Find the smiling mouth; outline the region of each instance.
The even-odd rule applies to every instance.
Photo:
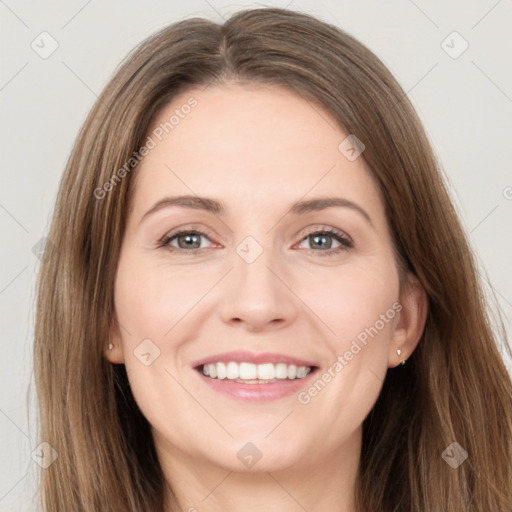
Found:
[[[268,363],[258,364],[246,362],[238,362],[230,361],[228,362],[220,362],[201,365],[196,368],[204,376],[214,380],[229,380],[240,383],[247,384],[268,384],[283,381],[303,379],[317,367],[311,366],[299,366],[291,364],[281,363]]]

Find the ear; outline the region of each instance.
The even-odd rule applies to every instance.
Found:
[[[396,367],[401,361],[410,357],[420,340],[424,330],[428,308],[428,301],[426,293],[416,276],[411,273],[408,273],[400,291],[399,302],[401,306],[394,329],[391,342],[388,363],[388,367]],[[401,352],[400,357],[397,352],[398,348]]]
[[[111,363],[116,364],[122,364],[125,362],[124,359],[122,340],[119,323],[115,314],[114,315],[111,321],[111,325],[109,333],[109,339],[105,351],[106,357]]]

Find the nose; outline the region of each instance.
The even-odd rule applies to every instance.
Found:
[[[226,323],[243,325],[249,332],[257,332],[270,328],[281,328],[293,322],[299,311],[300,301],[294,293],[290,275],[282,264],[271,255],[270,249],[265,249],[257,259],[249,263],[237,254],[234,255],[234,267],[225,281],[223,297],[220,308],[222,319]]]

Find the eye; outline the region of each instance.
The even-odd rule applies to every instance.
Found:
[[[352,241],[347,235],[340,231],[331,228],[315,231],[310,233],[302,240],[301,244],[308,240],[310,246],[310,250],[321,253],[326,256],[336,254],[342,251],[352,248],[354,245]],[[338,245],[333,248],[333,239]]]
[[[313,231],[303,238],[299,247],[308,240],[310,247],[305,249],[311,250],[324,256],[334,255],[353,247],[354,245],[350,237],[342,232],[329,227],[321,230]],[[202,243],[202,239],[211,240],[208,234],[198,230],[185,229],[167,234],[158,242],[158,247],[164,247],[171,251],[179,251],[183,253],[197,253],[208,246]],[[338,245],[333,247],[333,241]]]
[[[203,237],[210,240],[207,234],[200,231],[192,230],[182,230],[175,233],[167,234],[159,241],[158,246],[168,248],[171,250],[183,250],[189,252],[195,252],[205,248],[203,247],[201,237]]]

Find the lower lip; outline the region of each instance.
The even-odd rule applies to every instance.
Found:
[[[203,382],[208,385],[211,389],[227,396],[238,400],[255,402],[260,401],[268,401],[280,399],[294,394],[298,394],[309,382],[316,373],[316,367],[305,377],[301,379],[283,379],[272,383],[252,384],[246,384],[228,379],[215,379],[205,376],[199,372],[198,373]]]

